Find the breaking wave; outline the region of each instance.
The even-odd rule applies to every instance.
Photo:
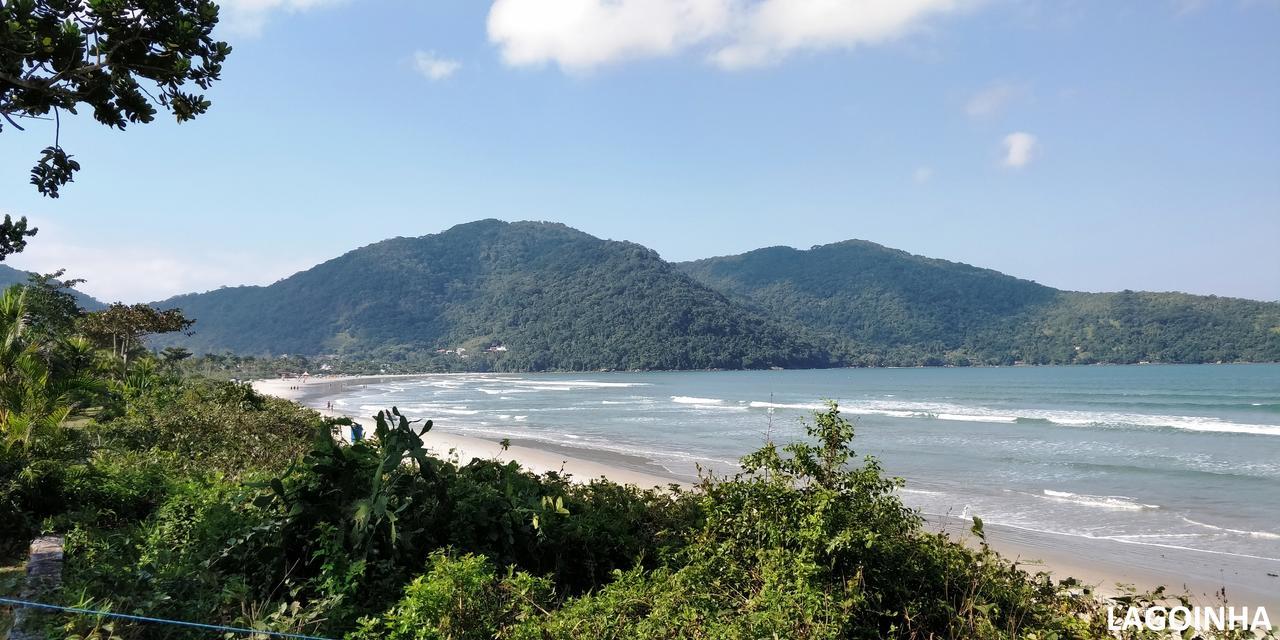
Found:
[[[1041,424],[1074,427],[1169,429],[1201,432],[1280,436],[1280,425],[1233,422],[1214,417],[1066,410],[1009,409],[999,410],[978,406],[969,406],[945,403],[917,402],[854,401],[841,404],[841,411],[846,414],[950,421],[1037,425]],[[823,405],[815,403],[791,403],[754,401],[748,404],[751,408],[791,409],[811,411],[825,409]]]
[[[1117,510],[1125,510],[1136,511],[1160,509],[1159,505],[1144,504],[1125,496],[1099,496],[1066,492],[1044,489],[1042,494],[1049,499],[1086,506]]]

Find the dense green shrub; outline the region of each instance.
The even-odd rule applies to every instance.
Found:
[[[39,529],[66,533],[64,603],[203,623],[351,638],[567,638],[947,638],[1057,640],[1108,638],[1103,604],[1073,582],[1025,573],[981,543],[976,550],[924,529],[920,517],[896,497],[902,481],[886,478],[875,459],[858,460],[851,447],[854,431],[834,404],[815,415],[804,440],[781,447],[771,444],[742,459],[742,471],[732,477],[703,479],[695,488],[641,489],[600,480],[581,483],[558,473],[534,475],[513,462],[445,460],[428,455],[431,421],[419,424],[393,410],[378,414],[372,438],[350,446],[334,439],[334,422],[292,403],[260,396],[244,385],[178,377],[178,353],[166,365],[147,353],[112,353],[107,367],[97,365],[91,344],[56,332],[28,333],[21,296],[9,291],[0,300],[3,440],[0,453],[0,547],[17,548]],[[49,616],[52,637],[185,640],[208,637],[204,631],[79,615]],[[1165,595],[1132,595],[1127,602],[1141,606]],[[1122,640],[1147,640],[1152,634],[1130,634]],[[975,519],[973,533],[983,541],[982,523]]]
[[[165,393],[171,402],[222,406],[217,415],[246,417],[256,425],[297,417],[296,409],[247,395],[241,387],[200,386],[192,388],[154,388],[136,397],[128,414],[100,426],[103,443],[59,489],[76,501],[46,522],[67,533],[66,599],[101,607],[183,620],[347,638],[512,638],[532,640],[594,638],[945,638],[1066,640],[1107,637],[1103,604],[1073,582],[1056,583],[1045,574],[1029,575],[982,544],[975,549],[923,528],[921,518],[896,497],[901,481],[885,477],[874,458],[858,459],[851,447],[853,428],[834,405],[816,415],[805,440],[780,447],[770,444],[743,459],[740,474],[705,479],[692,489],[644,490],[599,480],[579,484],[559,474],[533,475],[512,462],[443,460],[427,455],[431,423],[415,423],[394,410],[380,414],[372,438],[352,446],[340,443],[325,424],[314,423],[308,452],[280,470],[282,460],[224,457],[227,473],[197,467],[177,451],[242,446],[252,430],[228,429],[175,446],[140,438],[141,415]],[[110,631],[119,638],[203,639],[190,629],[116,621]],[[91,634],[92,619],[61,617],[69,632]],[[176,420],[163,428],[181,433]]]
[[[416,639],[485,640],[497,637],[538,639],[542,636],[531,633],[512,633],[507,630],[524,621],[538,618],[551,604],[554,588],[550,580],[510,570],[501,578],[487,558],[469,553],[453,558],[447,552],[435,552],[430,556],[426,573],[413,580],[405,589],[404,596],[396,605],[379,616],[361,618],[358,630],[347,637],[353,640],[407,640]]]
[[[67,565],[64,592],[92,597],[100,604],[178,620],[232,620],[242,614],[241,579],[212,569],[209,562],[225,549],[228,537],[256,526],[256,513],[247,506],[246,487],[211,475],[201,479],[171,481],[161,502],[147,516],[124,525],[111,527],[98,523],[74,522],[66,538]],[[119,624],[115,631],[127,637],[168,638],[200,637],[180,628]]]
[[[576,598],[544,617],[523,623],[556,638],[605,637],[632,638],[748,638],[1015,637],[1024,629],[1060,624],[1049,603],[1070,604],[1071,598],[1044,578],[1032,578],[984,548],[974,552],[942,536],[923,532],[919,516],[902,505],[894,490],[901,482],[884,477],[875,459],[853,467],[852,428],[833,405],[808,428],[812,440],[783,447],[767,446],[743,460],[744,472],[730,479],[704,481],[698,494],[704,518],[687,543],[656,571],[626,571],[598,592]]]
[[[278,472],[309,449],[315,430],[324,428],[326,423],[317,413],[291,402],[258,394],[245,384],[210,381],[196,378],[168,383],[159,382],[130,400],[122,414],[95,429],[104,449],[172,454],[169,464],[172,468],[200,472],[215,470],[234,476],[247,472]]]
[[[313,450],[284,476],[261,484],[263,492],[255,502],[265,518],[260,526],[235,538],[214,566],[224,572],[251,574],[249,597],[265,599],[282,584],[297,585],[299,594],[332,604],[327,616],[336,627],[399,596],[403,586],[424,570],[431,553],[442,548],[482,555],[501,566],[513,565],[536,575],[548,575],[568,594],[597,587],[614,569],[630,567],[646,559],[652,564],[678,541],[683,519],[690,517],[686,495],[631,489],[599,481],[580,486],[557,474],[534,476],[513,463],[475,459],[461,466],[426,455],[422,438],[431,423],[418,428],[397,413],[379,414],[374,438],[351,446],[340,445],[326,432],[319,433]]]

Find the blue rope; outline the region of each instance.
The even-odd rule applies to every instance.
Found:
[[[246,634],[254,634],[302,640],[332,640],[327,638],[298,634],[240,628],[150,617],[62,606],[0,597],[0,604],[10,604],[16,606],[57,610],[73,613],[118,618],[136,621],[184,626],[209,630]]]

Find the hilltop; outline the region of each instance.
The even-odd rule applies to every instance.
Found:
[[[1064,291],[990,270],[959,263],[919,256],[865,241],[853,240],[802,249],[771,247],[742,254],[680,263],[681,270],[749,307],[799,327],[864,365],[969,364],[1068,364],[1164,362],[1280,361],[1280,304],[1213,296],[1143,292],[1089,293]]]
[[[26,284],[31,273],[13,268],[0,263],[0,290],[15,284]],[[72,292],[81,307],[91,311],[103,309],[106,305],[93,297],[73,289]]]
[[[639,244],[600,239],[558,223],[482,220],[421,237],[398,237],[362,247],[268,286],[243,286],[175,297],[155,304],[180,308],[197,321],[195,336],[165,337],[158,345],[179,344],[198,352],[327,355],[400,364],[423,369],[520,371],[868,366],[1055,364],[1166,362],[1280,361],[1280,304],[1212,296],[1141,292],[1089,293],[1064,291],[985,268],[920,256],[857,239],[804,249],[776,247],[673,265]]]
[[[394,362],[434,360],[435,364],[503,370],[691,369],[714,368],[813,367],[839,364],[832,356],[775,322],[739,305],[676,269],[649,249],[633,243],[603,240],[557,223],[482,221],[456,226],[441,233],[413,238],[398,237],[366,246],[265,287],[237,287],[175,297],[156,304],[162,307],[180,307],[198,322],[194,337],[169,339],[197,351],[231,350],[242,353],[286,353],[350,355]],[[467,349],[468,364],[455,354],[436,355],[438,350]],[[479,355],[491,346],[506,350]]]

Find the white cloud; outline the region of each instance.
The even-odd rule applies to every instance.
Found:
[[[1025,95],[1026,91],[1025,87],[1000,82],[992,85],[976,93],[966,102],[965,111],[970,117],[979,118],[992,116],[1001,112],[1011,102]]]
[[[1005,151],[1003,162],[1005,166],[1013,168],[1021,168],[1030,163],[1037,147],[1037,140],[1034,135],[1024,132],[1015,132],[1004,136],[1003,143]]]
[[[933,176],[933,171],[931,167],[925,166],[921,166],[916,168],[913,174],[913,181],[917,184],[923,184],[929,182]]]
[[[434,52],[417,51],[414,55],[414,65],[418,72],[429,79],[435,81],[450,77],[461,67],[461,63],[457,61],[438,57]]]
[[[1175,12],[1178,16],[1187,15],[1200,10],[1206,4],[1206,0],[1173,0]]]
[[[487,28],[490,41],[500,46],[504,61],[512,66],[532,65],[553,62],[568,70],[583,70],[624,59],[672,54],[724,31],[731,15],[731,0],[555,0],[496,0],[490,9]]]
[[[321,7],[339,4],[342,0],[223,0],[218,3],[220,8],[220,26],[229,30],[231,34],[243,37],[255,37],[261,35],[263,28],[273,14],[282,13],[297,13]]]
[[[881,44],[898,38],[920,27],[924,20],[934,15],[957,11],[963,3],[959,0],[764,0],[750,6],[731,38],[732,42],[713,53],[711,59],[720,66],[731,69],[773,63],[794,52],[807,50],[844,49]]]
[[[581,71],[629,59],[669,56],[695,49],[716,65],[730,69],[771,64],[795,52],[851,48],[884,43],[919,29],[927,18],[960,10],[978,0],[556,0],[495,0],[488,16],[488,39],[500,48],[504,61],[512,67],[553,63],[568,71]]]
[[[1213,0],[1170,0],[1176,16],[1181,17],[1196,13],[1208,7],[1212,4],[1222,4]],[[1238,0],[1234,3],[1238,9],[1247,10],[1258,8],[1275,10],[1280,8],[1280,0]]]
[[[62,226],[45,221],[33,221],[40,232],[22,253],[8,257],[3,264],[16,269],[46,273],[65,267],[68,278],[83,278],[87,281],[77,288],[105,302],[123,301],[128,303],[157,301],[174,295],[243,284],[267,284],[311,266],[318,261],[296,256],[283,259],[270,254],[262,255],[222,251],[186,252],[174,249],[133,245],[109,248],[79,242]]]

